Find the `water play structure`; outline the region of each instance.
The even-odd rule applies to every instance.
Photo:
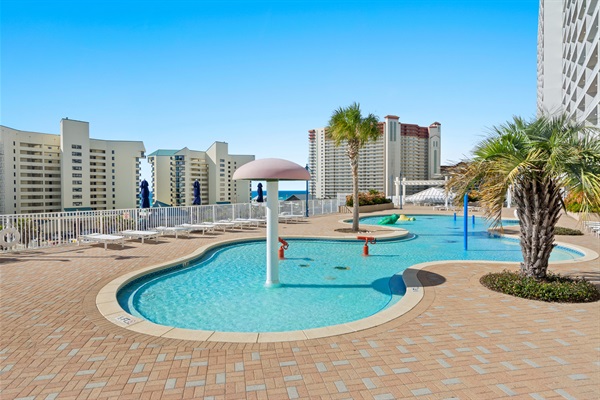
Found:
[[[267,181],[267,193],[272,194],[267,196],[267,237],[266,274],[266,286],[279,285],[279,250],[277,246],[279,235],[278,229],[279,215],[278,188],[278,184],[280,180],[287,181],[310,180],[310,173],[303,167],[290,161],[276,158],[268,158],[253,161],[243,165],[235,171],[232,178],[235,180]]]
[[[396,224],[397,221],[415,221],[415,217],[409,217],[403,214],[399,215],[400,214],[391,214],[393,215],[386,216],[380,219],[378,222],[379,225],[391,225]]]

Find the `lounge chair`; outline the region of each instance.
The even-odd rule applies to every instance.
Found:
[[[213,223],[213,224],[215,228],[219,228],[223,230],[224,231],[228,229],[235,229],[236,227],[240,227],[241,229],[241,225],[235,222],[228,220],[221,220],[219,221]]]
[[[129,239],[141,239],[142,245],[145,239],[154,239],[158,243],[159,232],[152,230],[125,230],[120,233],[124,236]]]
[[[249,226],[252,224],[246,219],[241,218],[237,218],[229,221],[234,223],[236,227],[239,227],[242,231],[244,228],[244,226]]]
[[[78,246],[81,241],[93,242],[100,243],[104,243],[104,249],[107,250],[107,244],[112,243],[120,243],[123,248],[124,246],[124,241],[125,237],[118,235],[104,234],[95,233],[91,234],[81,235],[78,240]]]
[[[266,219],[250,218],[237,218],[232,221],[233,222],[239,223],[243,230],[243,226],[250,225],[248,226],[253,225],[257,227],[266,224]]]
[[[590,233],[600,237],[600,221],[585,221],[584,224],[585,230],[589,231]]]
[[[279,214],[279,221],[282,222],[286,223],[291,222],[297,222],[302,221],[305,217],[304,215],[298,214],[291,214],[287,212],[284,212]]]
[[[175,235],[175,238],[178,238],[178,234],[184,234],[189,237],[190,230],[187,229],[182,227],[170,227],[160,226],[155,228],[155,230],[159,232],[162,235]]]
[[[198,231],[202,231],[202,235],[206,232],[214,231],[215,227],[215,225],[211,223],[193,224],[189,224],[185,224],[177,225],[177,227],[186,229],[189,232]]]

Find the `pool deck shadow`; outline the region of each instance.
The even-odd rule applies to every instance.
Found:
[[[164,237],[154,246],[129,241],[125,251],[86,245],[0,255],[0,372],[2,399],[105,398],[133,399],[148,398],[281,399],[340,399],[349,397],[366,399],[435,398],[562,398],[595,399],[600,385],[600,307],[598,303],[571,304],[549,303],[520,299],[487,290],[479,284],[479,278],[487,272],[517,267],[508,264],[453,261],[427,265],[413,271],[422,286],[414,292],[422,298],[399,316],[374,326],[312,338],[310,331],[277,343],[268,332],[258,336],[253,343],[237,343],[233,335],[222,334],[219,341],[187,340],[185,334],[156,337],[118,327],[99,313],[96,303],[98,292],[115,278],[157,264],[189,256],[199,248],[213,243],[216,239],[193,234],[188,238]],[[307,223],[286,225],[285,235],[340,237],[335,231],[343,215],[311,217]],[[600,274],[598,259],[574,263],[551,264],[550,271],[573,275],[586,275],[597,284]],[[590,234],[576,237],[556,237],[560,241],[600,252],[600,240]],[[264,237],[264,230],[226,233],[218,240]],[[406,208],[403,214],[445,214],[426,207]],[[577,228],[577,222],[562,216],[558,225]]]

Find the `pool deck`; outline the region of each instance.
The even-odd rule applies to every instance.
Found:
[[[122,246],[83,245],[0,255],[0,399],[308,399],[371,399],[432,398],[491,399],[507,397],[542,399],[596,399],[600,390],[600,304],[556,304],[519,299],[486,290],[478,281],[485,272],[505,269],[502,263],[451,262],[425,266],[416,274],[422,285],[422,300],[402,315],[372,328],[314,339],[265,343],[240,343],[224,341],[192,341],[146,335],[119,327],[106,319],[97,309],[97,296],[103,287],[118,277],[155,264],[165,263],[193,253],[200,247],[222,240],[265,236],[265,228],[186,237],[163,237],[158,243],[131,241]],[[345,226],[338,221],[352,216],[336,214],[310,218],[308,222],[280,224],[280,236],[348,236],[334,230]],[[587,277],[600,285],[600,260],[551,265],[550,271]],[[600,252],[600,238],[587,234],[583,236],[559,236],[556,240]],[[392,212],[410,214],[449,214],[426,207],[410,207]],[[557,225],[575,228],[578,222],[563,216]],[[383,226],[373,229],[373,236],[388,234]]]

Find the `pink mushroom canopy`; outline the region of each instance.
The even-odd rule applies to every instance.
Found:
[[[233,175],[233,180],[260,180],[273,181],[284,180],[288,181],[293,180],[310,180],[310,174],[305,168],[293,162],[287,160],[275,158],[265,158],[252,161],[243,165],[236,170]]]

